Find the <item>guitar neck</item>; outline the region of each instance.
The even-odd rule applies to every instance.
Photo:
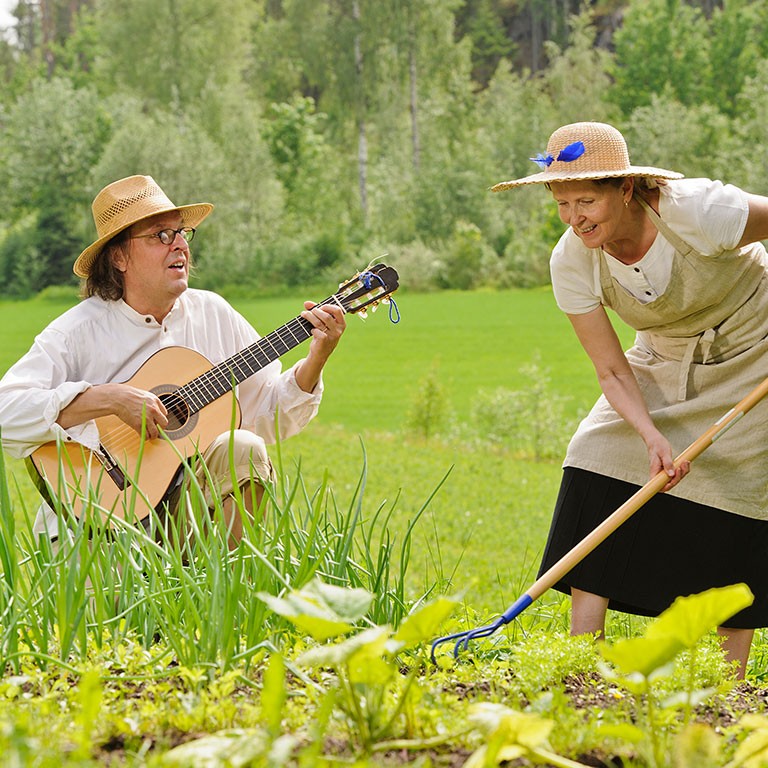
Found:
[[[178,393],[187,404],[192,413],[198,412],[207,405],[233,389],[239,384],[309,338],[314,327],[310,322],[299,316],[263,337],[256,342],[197,377],[193,379],[179,389]]]

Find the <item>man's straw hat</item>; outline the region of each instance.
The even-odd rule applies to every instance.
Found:
[[[92,212],[98,235],[98,239],[84,250],[75,261],[73,270],[76,275],[82,278],[87,278],[95,260],[106,243],[118,234],[135,223],[156,215],[177,210],[181,215],[184,226],[197,227],[213,209],[213,204],[201,203],[182,206],[175,206],[151,176],[135,175],[113,182],[100,191],[93,201]]]
[[[607,124],[596,122],[580,122],[561,127],[552,134],[547,145],[546,152],[530,159],[542,168],[541,172],[518,179],[498,183],[490,189],[495,192],[529,184],[559,182],[630,176],[649,177],[661,179],[681,179],[683,174],[658,168],[631,165],[625,140],[618,130]]]

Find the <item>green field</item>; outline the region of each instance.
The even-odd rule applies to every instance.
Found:
[[[412,553],[411,569],[422,578],[412,586],[415,595],[430,580],[448,578],[456,567],[453,587],[467,590],[467,599],[489,613],[502,610],[535,575],[534,569],[544,541],[560,475],[559,461],[537,462],[517,454],[515,444],[493,448],[473,446],[457,438],[422,439],[405,431],[405,417],[425,376],[436,369],[459,431],[466,424],[473,399],[480,390],[502,387],[518,391],[532,384],[520,370],[535,360],[550,381],[552,397],[568,397],[568,407],[574,416],[586,410],[598,392],[592,368],[548,290],[512,290],[496,292],[454,292],[395,295],[402,321],[392,324],[385,305],[366,319],[348,317],[348,329],[325,374],[326,391],[319,415],[303,434],[282,444],[284,466],[291,471],[300,461],[302,475],[310,486],[319,485],[326,473],[340,506],[348,505],[367,457],[366,507],[373,511],[381,501],[397,499],[394,529],[403,528],[414,516],[448,472],[448,476],[418,525],[417,540],[423,544]],[[0,370],[4,370],[30,346],[35,334],[67,304],[39,301],[0,303]],[[237,308],[264,334],[294,317],[301,307],[301,298],[236,302]],[[20,461],[9,460],[9,469],[24,498],[20,507],[34,509],[37,496]],[[302,346],[283,358],[287,364],[301,356]]]

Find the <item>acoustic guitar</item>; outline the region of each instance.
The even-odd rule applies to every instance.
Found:
[[[89,506],[104,516],[142,520],[163,500],[184,461],[197,453],[203,453],[216,437],[231,425],[240,426],[240,410],[235,396],[225,397],[234,387],[310,337],[314,326],[300,315],[216,366],[196,351],[182,347],[165,348],[152,355],[126,383],[156,394],[167,408],[169,423],[157,439],[147,439],[114,415],[96,418],[100,443],[96,452],[78,443],[50,442],[42,445],[27,459],[27,467],[39,491],[54,507],[59,501],[78,518]],[[336,304],[346,313],[362,313],[384,301],[398,288],[398,274],[392,267],[377,263],[340,285],[338,292],[318,304]]]

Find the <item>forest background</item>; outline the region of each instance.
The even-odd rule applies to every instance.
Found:
[[[607,120],[624,131],[634,162],[730,181],[757,193],[768,194],[768,5],[759,1],[592,0],[135,0],[20,0],[12,11],[18,22],[0,38],[0,296],[25,298],[41,290],[73,292],[72,259],[95,236],[89,206],[96,191],[111,180],[135,173],[151,174],[177,203],[206,200],[218,207],[195,244],[199,285],[235,298],[329,284],[387,252],[409,290],[528,286],[548,283],[548,254],[562,227],[543,189],[491,194],[491,184],[536,171],[529,158],[545,148],[547,137],[558,125],[577,120]]]

